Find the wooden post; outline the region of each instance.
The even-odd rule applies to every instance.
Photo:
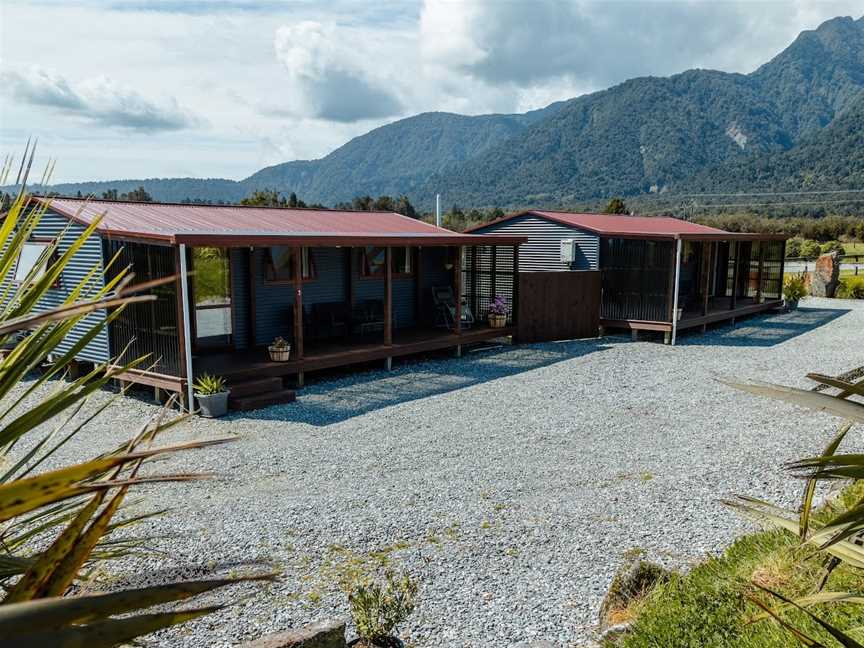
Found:
[[[756,302],[757,304],[761,303],[762,293],[763,272],[764,256],[764,246],[762,241],[759,241],[759,255],[758,262],[757,283]]]
[[[186,389],[184,393],[181,388],[180,402],[182,407],[191,412],[194,406],[193,382],[194,381],[191,352],[191,329],[189,309],[190,302],[187,267],[186,248],[185,244],[180,244],[175,250],[176,267],[178,271],[177,288],[177,321],[178,335],[181,382],[185,383]]]
[[[250,247],[248,251],[249,263],[248,275],[249,287],[248,293],[249,297],[248,311],[249,315],[249,342],[248,347],[252,349],[257,346],[256,331],[257,314],[256,309],[257,300],[256,297],[256,278],[254,258],[254,248]]]
[[[513,261],[512,292],[511,319],[511,325],[518,328],[519,312],[519,289],[520,285],[519,264],[519,244],[513,246]]]
[[[479,311],[478,308],[477,294],[478,286],[477,263],[477,246],[471,246],[470,249],[471,256],[470,267],[470,274],[471,310],[476,316]]]
[[[732,285],[730,304],[730,310],[734,310],[736,306],[737,296],[737,291],[738,275],[740,263],[739,252],[740,254],[740,246],[738,241],[734,241],[730,243],[730,247],[732,250],[732,256],[734,260],[733,270]]]
[[[676,274],[677,245],[677,241],[672,241],[670,256],[670,268],[667,289],[667,320],[670,324],[674,322],[675,313],[673,312],[674,306]]]
[[[784,274],[785,268],[785,254],[786,242],[784,239],[781,243],[780,258],[780,271],[778,293],[778,299],[783,297],[783,288],[785,280]],[[857,274],[857,264],[856,266],[856,276]]]
[[[296,245],[292,250],[294,274],[294,345],[295,358],[301,361],[297,379],[298,386],[302,387],[304,384],[304,373],[302,369],[302,360],[304,356],[303,305],[302,280],[302,249]]]
[[[462,302],[462,246],[457,246],[455,249],[454,270],[454,290],[456,303],[455,306],[455,333],[461,336]]]
[[[392,345],[392,310],[393,306],[392,301],[392,248],[388,245],[385,249],[385,262],[384,285],[385,296],[384,305],[384,345]]]

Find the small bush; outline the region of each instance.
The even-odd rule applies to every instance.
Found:
[[[784,299],[788,302],[794,302],[804,297],[808,294],[805,277],[803,273],[799,275],[791,275],[785,279],[783,287],[783,293]]]
[[[809,259],[817,259],[822,253],[822,247],[816,240],[805,240],[801,245],[800,252],[800,256]]]
[[[852,276],[841,279],[840,283],[837,289],[837,297],[845,299],[864,299],[864,276]]]
[[[836,251],[841,255],[844,255],[846,252],[844,247],[841,242],[836,240],[832,240],[822,244],[821,247],[821,253],[824,254]]]
[[[785,253],[786,258],[798,258],[802,256],[801,251],[804,240],[800,237],[794,237],[787,240],[786,244]]]
[[[364,578],[354,585],[353,590],[349,595],[349,602],[352,619],[361,640],[360,645],[366,647],[379,646],[386,647],[392,644],[395,628],[406,619],[414,610],[417,585],[406,572],[399,576],[388,569],[384,574],[383,583],[380,579]]]

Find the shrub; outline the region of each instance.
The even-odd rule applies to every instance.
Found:
[[[783,293],[784,299],[788,302],[794,302],[804,297],[808,294],[805,276],[803,273],[798,275],[791,275],[785,279],[783,287]]]
[[[406,572],[399,577],[391,570],[386,570],[383,580],[365,577],[353,586],[353,590],[349,595],[349,603],[352,618],[361,641],[360,645],[365,647],[376,646],[391,646],[396,626],[403,622],[414,611],[417,585]]]
[[[787,240],[786,244],[785,253],[786,258],[797,258],[802,256],[801,252],[804,241],[801,237],[794,237]]]
[[[849,277],[846,277],[841,280],[837,290],[837,297],[845,299],[864,299],[864,276],[853,276]]]
[[[806,240],[801,244],[800,255],[801,256],[808,259],[816,259],[822,252],[821,244],[814,240]]]
[[[836,251],[841,255],[843,255],[846,253],[843,244],[839,241],[834,240],[821,244],[821,253],[824,254]]]

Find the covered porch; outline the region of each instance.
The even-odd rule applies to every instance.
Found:
[[[709,324],[741,318],[781,306],[785,236],[735,233],[728,233],[721,236],[680,236],[661,238],[608,238],[601,241],[602,290],[601,325],[607,328],[623,328],[636,332],[640,330],[664,332],[666,343],[674,343],[679,330],[698,328],[704,331]]]

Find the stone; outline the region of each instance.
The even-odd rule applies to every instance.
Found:
[[[811,295],[815,297],[826,297],[831,298],[835,296],[836,289],[839,284],[839,279],[841,260],[841,255],[836,251],[821,255],[817,260],[811,277],[810,288]]]
[[[526,643],[522,643],[518,644],[515,648],[556,648],[556,645],[550,641],[546,640],[537,640]]]
[[[624,626],[630,619],[627,615],[628,607],[634,602],[642,598],[652,591],[656,586],[669,580],[671,573],[663,567],[645,560],[638,555],[632,557],[618,570],[613,578],[608,591],[601,605],[599,617],[599,624],[601,633],[616,626]]]
[[[299,629],[270,635],[243,644],[244,648],[346,648],[345,631],[346,623],[339,619],[328,619],[307,625]]]

